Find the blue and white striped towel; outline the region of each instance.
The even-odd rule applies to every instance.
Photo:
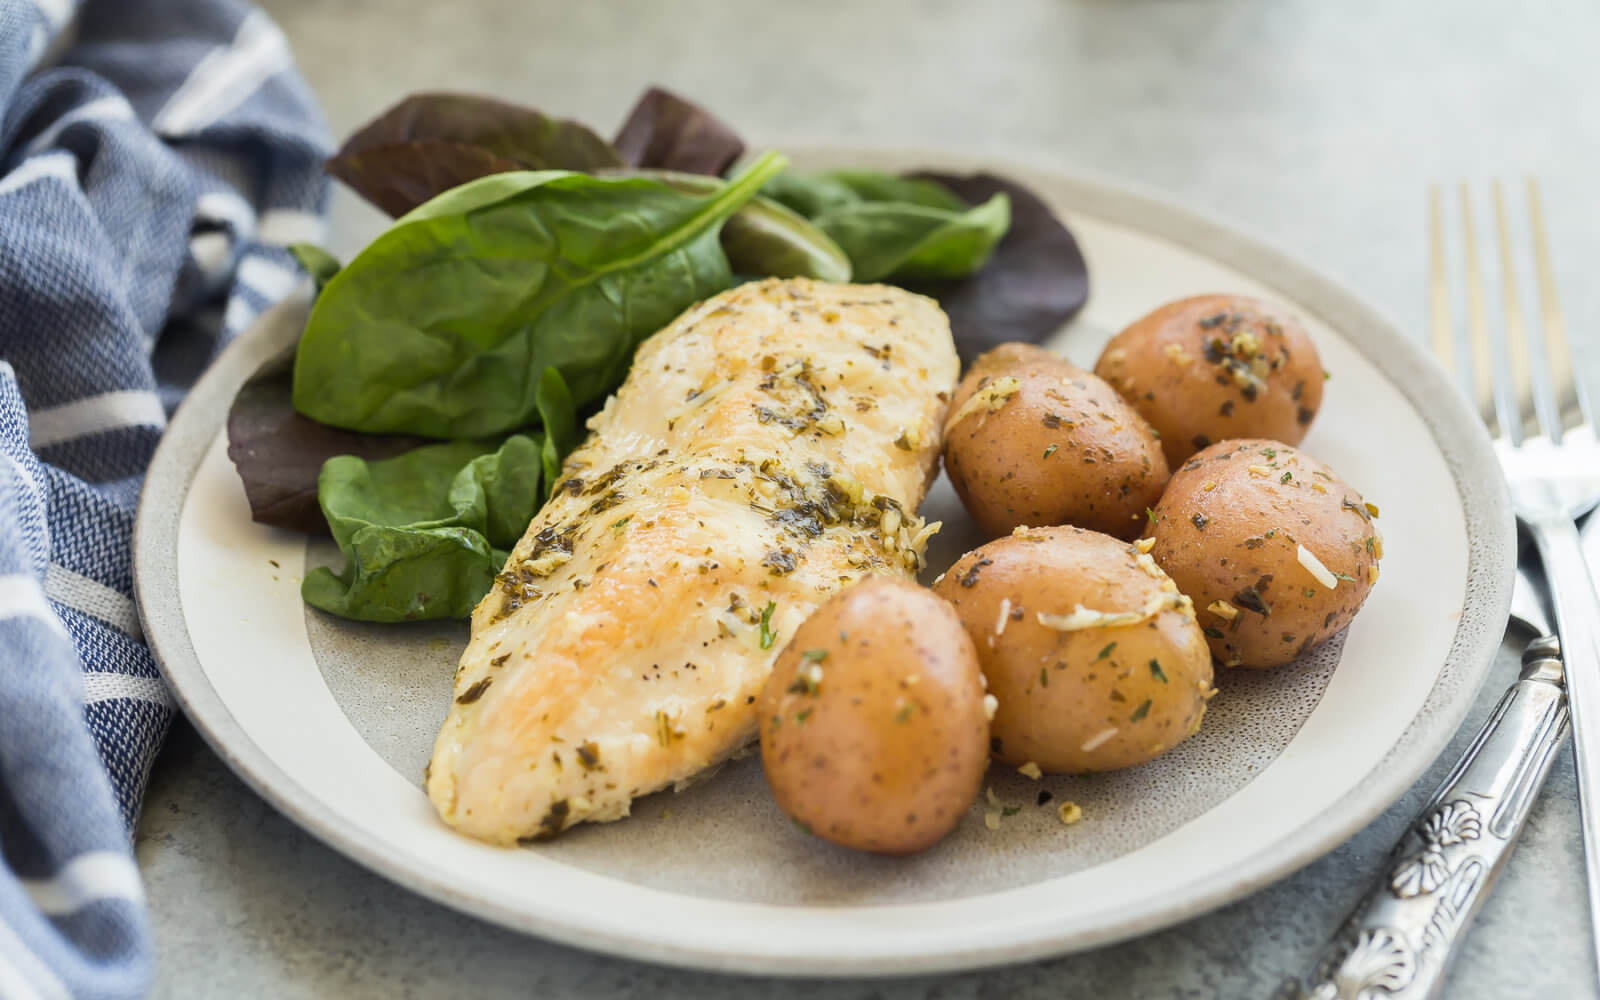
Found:
[[[321,238],[326,132],[311,95],[295,73],[283,34],[265,16],[234,0],[0,0],[0,861],[0,997],[128,997],[148,990],[154,956],[130,842],[149,768],[175,710],[140,631],[131,595],[130,535],[141,478],[172,409],[222,344],[298,280],[284,244]]]

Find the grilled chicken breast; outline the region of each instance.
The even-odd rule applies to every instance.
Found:
[[[633,798],[685,781],[733,754],[757,735],[754,701],[787,637],[829,595],[870,573],[914,575],[929,528],[914,515],[935,471],[944,412],[959,369],[947,319],[931,300],[886,286],[830,285],[796,278],[745,284],[695,306],[641,346],[625,383],[589,425],[591,435],[568,459],[552,498],[534,518],[493,589],[474,611],[470,641],[457,669],[454,703],[436,741],[426,791],[444,820],[472,836],[499,843],[551,837],[574,823],[624,818]]]

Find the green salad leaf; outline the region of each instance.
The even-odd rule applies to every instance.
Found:
[[[949,189],[932,180],[859,170],[844,170],[819,173],[785,172],[769,182],[762,192],[804,216],[836,242],[850,258],[854,280],[948,280],[967,276],[983,267],[1007,231],[1011,221],[1009,196],[1001,192],[976,205],[970,205]]]
[[[823,281],[848,282],[852,274],[850,258],[832,239],[797,212],[772,198],[758,196],[750,200],[725,222],[720,239],[734,274],[768,277],[808,277]],[[722,181],[705,175],[658,169],[601,170],[600,176],[642,176],[656,179],[686,193],[705,194],[715,190]],[[786,175],[778,174],[775,181]]]
[[[333,457],[324,464],[318,482],[319,503],[347,564],[338,575],[324,566],[312,570],[301,584],[306,603],[341,617],[378,622],[467,617],[485,594],[542,501],[543,443],[537,435],[515,434],[501,442],[459,441],[423,446],[394,458],[371,462],[354,456]]]
[[[299,265],[313,280],[315,287],[319,292],[340,269],[341,265],[335,257],[322,248],[310,243],[296,242],[288,245],[287,249]]]
[[[537,406],[545,433],[541,449],[541,460],[544,477],[544,486],[540,500],[547,500],[560,476],[563,458],[579,443],[577,414],[569,391],[559,372],[552,368],[546,368],[541,377],[537,395]]]
[[[723,222],[783,167],[785,160],[771,153],[704,196],[682,193],[655,179],[603,178],[554,170],[491,175],[448,191],[404,216],[335,275],[316,300],[300,343],[294,371],[294,405],[302,413],[325,424],[370,432],[401,432],[441,438],[485,437],[527,426],[538,416],[536,373],[553,367],[563,376],[577,408],[598,399],[622,381],[636,346],[695,302],[730,286],[733,274],[718,239]]]

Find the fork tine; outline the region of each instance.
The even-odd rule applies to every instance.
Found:
[[[1499,247],[1505,331],[1505,348],[1508,360],[1511,391],[1511,411],[1501,425],[1511,430],[1514,441],[1521,441],[1531,411],[1538,417],[1544,434],[1555,440],[1559,439],[1559,419],[1554,430],[1546,423],[1544,411],[1535,408],[1529,344],[1519,295],[1513,258],[1514,254],[1502,185],[1498,178],[1491,182]]]
[[[1431,346],[1436,359],[1446,372],[1454,376],[1458,368],[1454,332],[1450,312],[1444,245],[1443,216],[1441,192],[1437,183],[1430,186],[1430,300]]]
[[[1492,360],[1482,282],[1479,270],[1475,232],[1469,190],[1464,181],[1460,186],[1464,250],[1467,287],[1469,337],[1473,370],[1472,375],[1473,397],[1482,417],[1493,432],[1498,426],[1502,434],[1507,430],[1498,423],[1496,410]]]
[[[1555,396],[1557,425],[1569,414],[1576,414],[1579,423],[1589,423],[1592,419],[1585,395],[1577,384],[1573,370],[1565,330],[1564,316],[1558,300],[1539,190],[1536,180],[1530,176],[1526,182],[1541,316],[1543,325],[1548,374]]]

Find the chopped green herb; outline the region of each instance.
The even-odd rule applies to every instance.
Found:
[[[1043,458],[1047,459],[1058,450],[1058,444],[1050,444],[1045,450],[1043,454]]]
[[[1039,678],[1041,687],[1048,687],[1048,675],[1047,668],[1041,666],[1039,674]]]
[[[1019,806],[1003,806],[1001,813],[1002,817],[1009,817],[1021,812],[1021,807]]]
[[[1293,479],[1291,471],[1285,471],[1280,478],[1280,483],[1288,483]]]
[[[1146,699],[1136,708],[1129,718],[1129,722],[1139,722],[1147,716],[1152,704],[1151,699]]]
[[[811,715],[813,710],[811,708],[807,708],[795,714],[795,721],[797,725],[803,725]]]
[[[1273,537],[1277,534],[1275,529],[1270,529],[1264,533],[1264,537],[1269,538]]]
[[[1376,539],[1373,537],[1368,537],[1366,540],[1365,546],[1368,553],[1376,558],[1376,548],[1375,543]]]
[[[1159,519],[1155,512],[1151,508],[1147,507],[1145,512],[1150,523],[1154,524],[1158,523]]]
[[[905,723],[910,719],[914,706],[908,702],[898,710],[894,718],[897,723]]]
[[[631,515],[625,516],[612,523],[610,526],[613,531],[620,531],[631,519]]]
[[[1220,630],[1214,627],[1207,626],[1202,630],[1208,638],[1221,639],[1225,638],[1224,633]]]
[[[790,817],[793,824],[799,831],[807,835],[813,835],[811,827],[805,822],[797,818]]]
[[[760,617],[759,630],[759,636],[760,648],[764,650],[772,648],[776,635],[771,629],[771,619],[776,607],[775,601],[769,601]]]
[[[820,648],[803,651],[802,658],[815,663],[819,663],[827,659],[830,651]]]
[[[1260,452],[1269,460],[1276,457],[1277,451],[1274,447],[1263,447]]]
[[[1356,577],[1334,571],[1330,571],[1334,577],[1340,580],[1350,582],[1356,582]]]
[[[1168,678],[1157,659],[1152,658],[1149,662],[1149,667],[1154,678],[1164,684],[1168,682]]]
[[[1096,660],[1104,659],[1108,657],[1116,647],[1117,643],[1114,641],[1105,646],[1097,655]]]

